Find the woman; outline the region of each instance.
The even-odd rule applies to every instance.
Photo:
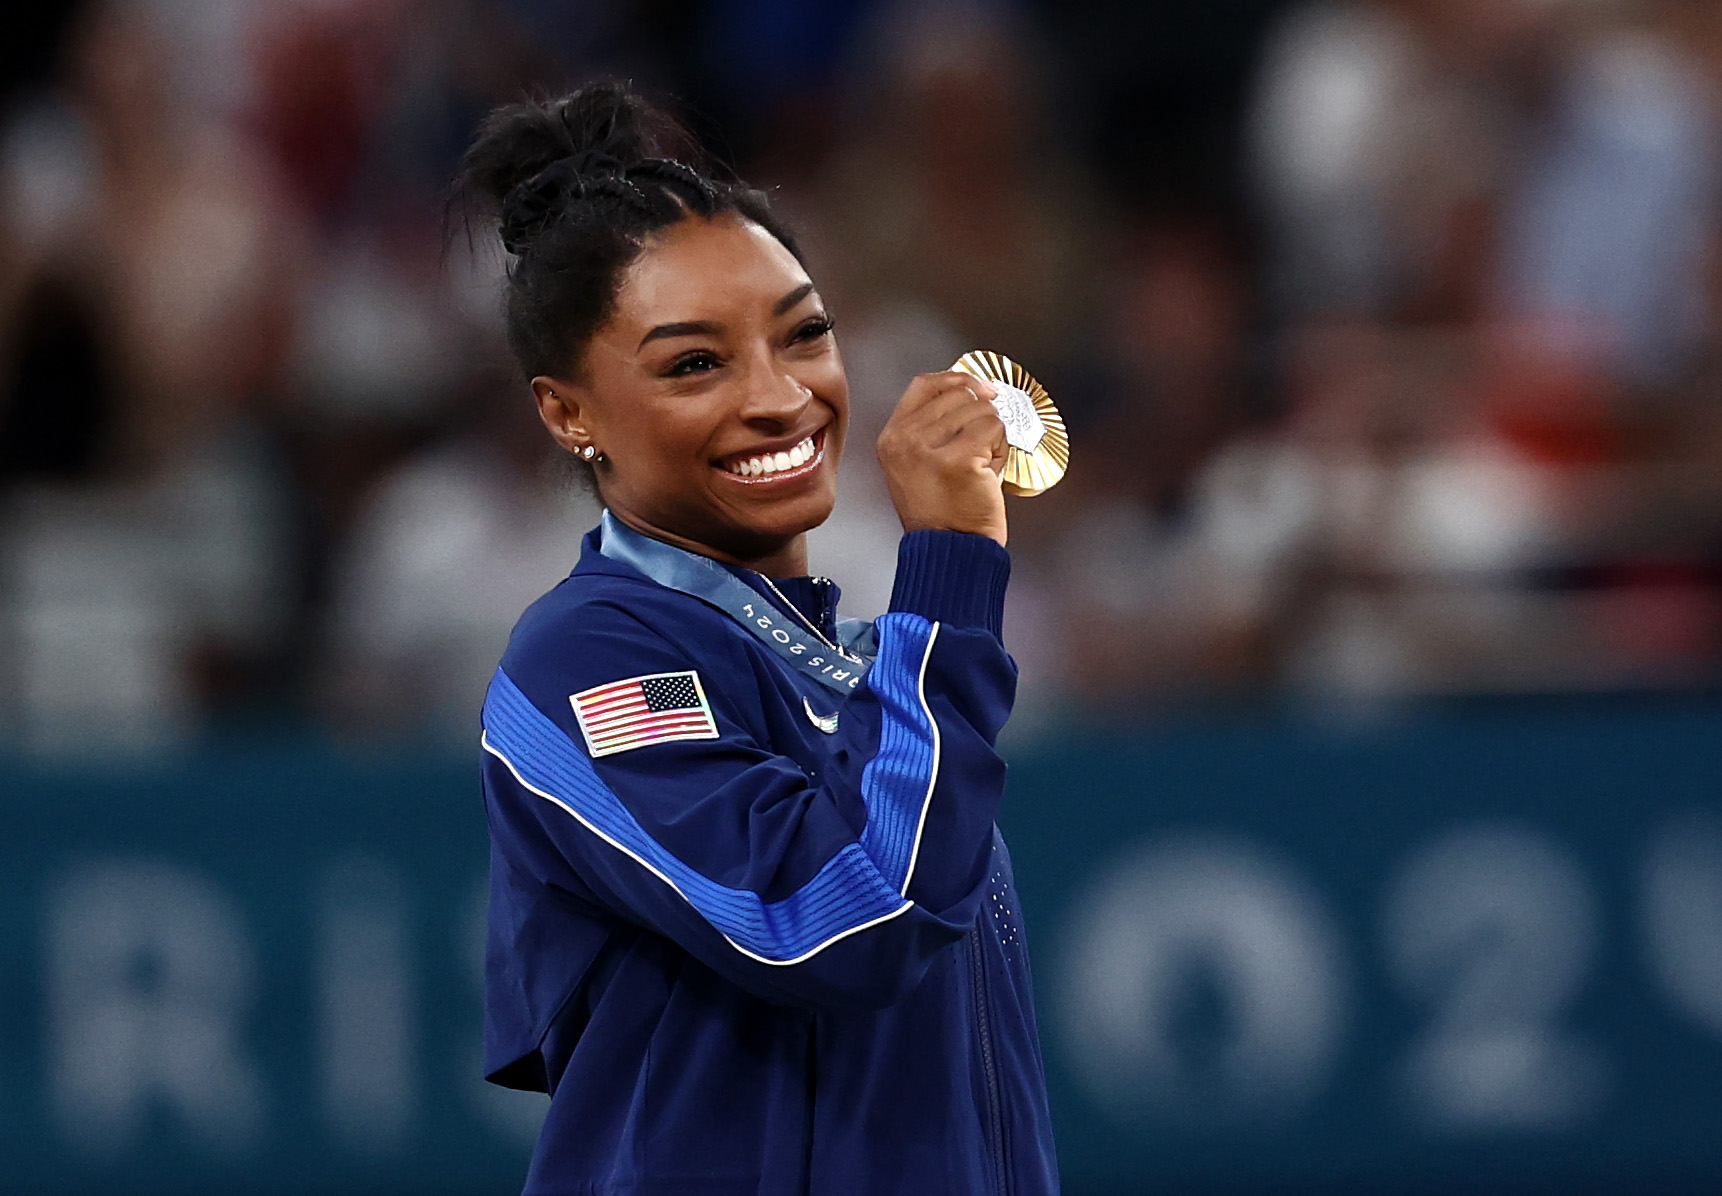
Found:
[[[555,442],[589,467],[606,511],[571,576],[522,615],[484,707],[484,786],[493,842],[486,1042],[489,1079],[553,1097],[525,1190],[530,1194],[1051,1193],[1057,1185],[1024,950],[1006,851],[993,824],[1006,770],[992,745],[1013,701],[1015,670],[999,639],[1008,560],[999,473],[1007,444],[986,383],[952,372],[911,383],[877,448],[905,530],[890,611],[871,625],[836,617],[836,586],[807,574],[805,533],[830,515],[847,419],[846,381],[824,305],[762,195],[662,156],[674,133],[627,91],[595,86],[558,101],[495,112],[467,156],[465,183],[496,203],[512,263],[506,290],[510,341]]]

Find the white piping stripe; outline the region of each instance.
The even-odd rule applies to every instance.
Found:
[[[487,732],[481,735],[481,747],[505,765],[520,785],[564,810],[596,836],[634,860],[668,886],[699,914],[698,907],[672,880],[651,863],[626,846],[607,835],[560,798],[533,785],[525,779],[511,761],[490,743]],[[789,960],[772,959],[750,951],[722,932],[718,932],[737,952],[760,963],[772,966],[790,966],[804,962],[839,940],[896,918],[914,905],[906,899],[901,906],[888,913],[834,935],[801,955]],[[711,924],[701,913],[701,918]]]
[[[908,865],[900,892],[905,896],[914,874],[923,833],[940,767],[941,739],[939,728],[925,697],[925,675],[941,624],[934,622],[931,627],[917,679],[917,697],[925,714],[932,736],[932,763]]]

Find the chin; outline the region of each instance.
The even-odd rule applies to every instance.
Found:
[[[714,547],[720,547],[729,555],[741,560],[755,560],[774,555],[792,541],[824,523],[831,515],[835,505],[835,494],[819,491],[763,505],[758,509],[732,514],[732,522],[713,538]]]
[[[749,522],[749,531],[760,540],[781,543],[803,534],[821,525],[829,519],[835,507],[834,496],[809,496],[793,503],[784,503],[784,510],[761,513],[765,517]]]

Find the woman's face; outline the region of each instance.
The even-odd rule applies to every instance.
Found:
[[[772,572],[804,572],[803,534],[830,516],[848,412],[847,380],[824,307],[801,265],[774,236],[740,216],[690,218],[660,232],[624,274],[613,315],[588,344],[579,380],[535,379],[545,421],[565,448],[591,443],[605,455],[598,473],[603,500],[623,523],[707,555]],[[562,397],[547,404],[546,389]]]

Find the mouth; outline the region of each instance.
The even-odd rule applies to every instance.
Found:
[[[825,429],[821,429],[783,450],[736,455],[722,459],[717,464],[717,468],[734,481],[751,485],[779,483],[803,477],[816,471],[825,459]]]

